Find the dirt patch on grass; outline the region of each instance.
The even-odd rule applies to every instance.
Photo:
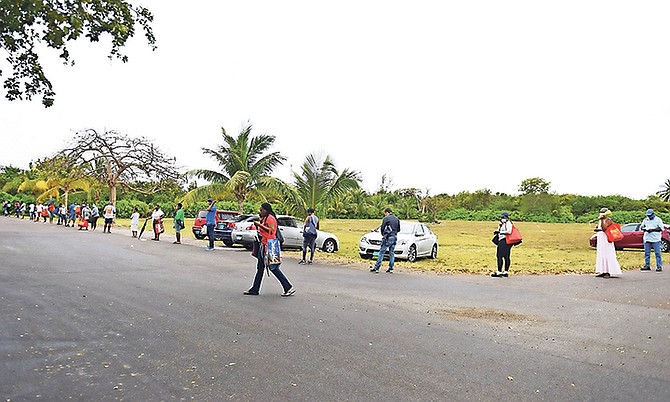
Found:
[[[537,318],[522,314],[508,311],[483,308],[469,307],[460,307],[458,308],[448,309],[438,312],[442,315],[458,318],[462,318],[482,320],[499,321],[537,321]]]

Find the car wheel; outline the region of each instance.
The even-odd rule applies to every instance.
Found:
[[[336,250],[336,242],[332,239],[328,239],[324,241],[322,248],[323,251],[329,253],[334,253]]]
[[[408,261],[411,262],[415,262],[417,258],[417,254],[416,247],[415,245],[411,245],[408,251]]]
[[[661,251],[664,252],[669,252],[670,250],[670,242],[664,239],[662,239],[661,244]]]
[[[200,235],[195,235],[195,238],[199,240],[203,240],[205,237],[206,236]]]
[[[232,247],[234,243],[232,240],[224,240],[222,241],[224,245],[228,247]]]
[[[429,258],[432,259],[436,259],[437,257],[438,249],[438,245],[436,244],[434,244],[430,255]]]
[[[370,254],[361,254],[361,258],[365,259],[367,260],[372,259],[372,255]]]

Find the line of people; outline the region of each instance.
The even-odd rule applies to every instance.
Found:
[[[97,229],[97,221],[101,217],[101,213],[95,202],[89,206],[86,202],[79,204],[73,201],[68,208],[63,204],[56,205],[53,201],[45,203],[38,202],[28,204],[15,202],[13,206],[14,212],[9,212],[12,208],[12,204],[4,200],[2,208],[4,216],[14,215],[18,218],[23,219],[28,219],[36,223],[40,222],[53,224],[55,220],[57,225],[76,228],[79,230],[94,231]],[[107,233],[111,233],[111,228],[116,212],[116,208],[110,203],[103,208],[102,215],[105,221],[103,232]]]

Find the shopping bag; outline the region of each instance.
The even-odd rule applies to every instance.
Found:
[[[267,243],[267,249],[266,254],[267,262],[267,266],[277,265],[281,264],[281,257],[280,244],[277,239],[270,239]]]
[[[522,241],[522,237],[519,231],[515,226],[512,227],[512,231],[511,233],[506,235],[506,243],[509,245],[517,245],[521,243]]]
[[[609,242],[615,242],[623,239],[623,235],[620,229],[620,225],[615,223],[613,223],[605,229],[605,233]]]

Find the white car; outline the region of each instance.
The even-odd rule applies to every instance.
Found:
[[[400,221],[400,231],[398,234],[394,254],[396,259],[404,259],[413,262],[420,257],[427,257],[433,259],[437,258],[438,246],[438,238],[426,225],[419,222]],[[378,256],[382,241],[382,237],[379,227],[361,237],[359,244],[359,253],[362,258],[369,259]]]
[[[287,249],[301,249],[303,242],[303,225],[295,217],[284,215],[277,215],[278,225],[284,239],[282,248]],[[242,227],[234,229],[231,235],[233,240],[236,244],[241,244],[250,250],[257,233],[252,223],[246,227]],[[317,232],[316,247],[324,252],[333,253],[339,250],[339,239],[334,234],[318,230]]]

